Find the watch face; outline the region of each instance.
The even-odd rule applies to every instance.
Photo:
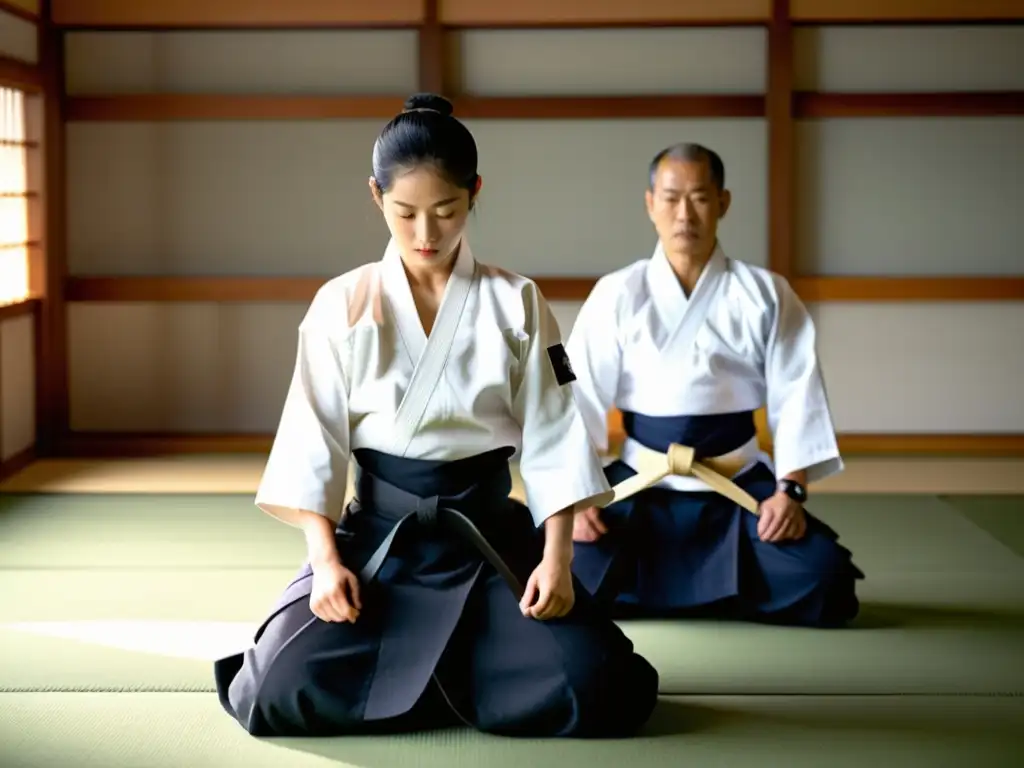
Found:
[[[793,481],[786,480],[781,483],[781,489],[788,495],[795,500],[803,502],[802,501],[806,500],[806,493],[802,486]]]

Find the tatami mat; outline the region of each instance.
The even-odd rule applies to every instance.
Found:
[[[306,554],[300,533],[262,514],[251,502],[263,463],[261,457],[188,457],[120,462],[41,462],[0,486],[0,765],[12,768],[75,766],[114,768],[391,767],[601,765],[772,767],[832,766],[1013,767],[1024,764],[1018,729],[1024,720],[1024,491],[1024,472],[1012,463],[888,462],[874,468],[854,461],[842,481],[817,487],[812,510],[836,528],[869,578],[860,584],[863,613],[850,630],[820,631],[713,622],[626,622],[622,626],[661,673],[664,698],[646,734],[637,740],[603,742],[517,741],[460,731],[374,739],[255,740],[222,713],[213,692],[211,660],[247,645],[257,624]]]
[[[211,690],[210,660],[247,644],[252,630],[300,564],[304,554],[301,533],[262,514],[247,496],[216,494],[8,495],[2,497],[0,572],[0,690]],[[865,608],[854,629],[834,632],[699,622],[626,623],[626,630],[661,672],[664,693],[931,693],[1024,693],[1024,558],[946,503],[933,497],[834,495],[818,497],[814,511],[838,530],[869,578],[859,588]]]
[[[5,768],[375,768],[487,768],[644,765],[671,768],[698,766],[705,768],[853,768],[876,766],[891,768],[1018,768],[1023,754],[1018,731],[1024,714],[1024,699],[803,697],[663,698],[644,734],[629,740],[522,740],[481,735],[466,729],[382,738],[254,739],[227,717],[212,694],[48,694],[0,694],[0,757]]]
[[[0,484],[0,492],[103,493],[117,492],[190,493],[255,493],[266,459],[260,454],[229,455],[216,454],[130,459],[59,459],[38,461]],[[841,474],[814,485],[813,493],[948,494],[1024,494],[1024,458],[988,458],[870,457],[852,456],[846,458],[846,470]]]

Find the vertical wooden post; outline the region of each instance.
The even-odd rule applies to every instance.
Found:
[[[419,87],[421,91],[446,95],[444,44],[444,31],[439,21],[438,0],[424,0],[424,17],[418,32],[419,56]]]
[[[39,23],[40,66],[43,76],[43,144],[45,229],[43,294],[37,327],[37,446],[40,455],[53,455],[69,430],[67,319],[64,292],[67,269],[66,246],[64,75],[63,34],[52,22],[51,0],[43,0]]]
[[[766,110],[768,133],[768,194],[769,268],[788,279],[795,275],[795,168],[793,104],[793,39],[789,0],[773,0],[772,15],[769,25],[768,40],[768,87],[766,101]]]

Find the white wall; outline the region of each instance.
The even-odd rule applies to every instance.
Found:
[[[299,122],[71,123],[68,127],[68,246],[72,275],[332,275],[380,256],[387,232],[367,194],[371,148],[381,120]],[[831,275],[1021,274],[1020,196],[1024,161],[1024,119],[808,119],[798,124],[798,262],[804,270]],[[767,137],[764,119],[467,121],[479,141],[484,190],[470,233],[479,258],[531,275],[594,276],[649,254],[655,241],[642,207],[647,162],[665,144],[680,140],[703,141],[723,154],[735,203],[721,233],[729,254],[759,264],[767,263]],[[294,355],[295,329],[305,307],[295,304],[80,304],[69,308],[71,427],[92,430],[267,432],[275,427]],[[1021,304],[821,304],[811,308],[818,323],[821,353],[839,428],[845,432],[1024,432],[1024,411],[1016,382],[1024,372],[1016,328],[1024,328]],[[415,48],[409,32],[71,33],[67,47],[68,89],[73,94],[136,92],[412,92],[416,90]],[[763,93],[765,86],[765,33],[756,29],[629,30],[460,32],[463,79],[468,92],[484,95],[554,95],[568,93]],[[797,29],[798,87],[849,91],[1020,88],[1024,73],[1009,57],[1024,44],[1024,27]],[[579,305],[559,302],[555,309],[567,334]]]
[[[0,9],[0,54],[32,64],[38,63],[38,35],[36,23]],[[36,8],[26,7],[26,10],[36,11]],[[29,4],[21,3],[23,7]]]

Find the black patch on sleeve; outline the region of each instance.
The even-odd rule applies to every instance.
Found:
[[[576,380],[569,358],[562,344],[557,344],[547,348],[547,352],[554,371],[557,383],[561,386],[565,385]]]

